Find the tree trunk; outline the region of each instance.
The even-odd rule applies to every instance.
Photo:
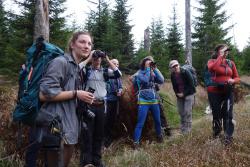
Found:
[[[144,49],[149,52],[150,50],[150,32],[149,27],[145,29],[144,32]]]
[[[190,12],[191,14],[190,9],[190,0],[186,0],[185,3],[185,27],[186,39],[186,43],[185,54],[187,63],[191,64],[192,66],[192,51],[191,36],[191,25]]]
[[[36,5],[35,7],[36,11],[34,21],[34,32],[33,41],[35,41],[39,36],[43,36],[43,38],[47,41],[49,41],[49,13],[48,4],[48,0],[36,0]]]

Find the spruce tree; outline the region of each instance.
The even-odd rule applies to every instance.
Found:
[[[110,51],[107,45],[106,45],[104,44],[108,41],[105,41],[105,37],[108,33],[111,17],[107,3],[103,0],[99,1],[98,11],[96,16],[96,24],[93,31],[95,42],[95,48],[100,49],[107,50],[105,51]],[[105,47],[103,46],[105,45]]]
[[[18,1],[16,0],[15,3],[17,3],[19,7],[20,11],[21,12],[17,14],[12,11],[8,11],[7,13],[8,23],[8,32],[12,32],[7,35],[8,37],[8,42],[4,50],[4,57],[3,61],[7,71],[17,73],[20,68],[20,65],[24,63],[25,61],[25,56],[24,56],[27,48],[32,44],[33,40],[33,26],[34,18],[35,4],[35,0],[29,1]]]
[[[200,7],[197,8],[198,13],[199,11],[199,16],[195,17],[194,30],[196,31],[192,34],[193,40],[194,38],[193,47],[193,63],[196,68],[199,75],[201,76],[202,73],[205,67],[205,65],[207,61],[210,57],[213,50],[217,44],[221,43],[225,43],[230,44],[231,37],[227,38],[226,35],[227,37],[228,30],[232,27],[223,28],[223,24],[226,23],[226,22],[228,18],[224,9],[225,3],[220,1],[221,0],[199,0]]]
[[[155,21],[155,20],[152,21],[150,29],[151,34],[150,35],[150,41],[151,43],[150,52],[154,58],[157,63],[158,68],[166,75],[167,74],[166,72],[168,71],[166,63],[167,63],[167,51],[166,40],[165,36],[164,27],[161,19],[159,17],[159,19]]]
[[[242,52],[243,62],[242,71],[247,74],[249,74],[250,68],[250,37],[249,40],[248,45],[244,48]]]
[[[166,38],[167,43],[168,59],[170,60],[174,60],[174,59],[179,61],[180,63],[184,63],[184,53],[183,44],[181,43],[182,37],[181,39],[182,34],[179,29],[180,25],[177,21],[177,18],[175,6],[174,5],[173,12],[173,16],[171,19],[170,23],[167,28],[167,40]]]
[[[15,36],[16,39],[15,39],[18,44],[15,46],[17,49],[19,51],[24,53],[27,48],[33,43],[34,21],[35,13],[35,6],[36,0],[17,0],[15,1],[18,5],[21,13],[17,14],[12,13],[12,16],[11,25],[14,31],[13,36]]]
[[[50,0],[49,3],[49,14],[50,32],[50,42],[55,44],[62,48],[65,48],[67,44],[68,39],[70,35],[71,31],[66,25],[66,18],[69,16],[64,17],[61,15],[65,13],[66,8],[63,4],[67,1],[65,0]]]
[[[128,0],[115,0],[115,6],[113,12],[112,11],[112,16],[114,24],[114,33],[115,31],[114,38],[115,36],[114,40],[116,41],[116,45],[119,50],[119,54],[122,55],[122,59],[124,62],[131,59],[134,53],[134,43],[133,36],[131,31],[132,29],[132,25],[130,25],[128,17],[131,10],[132,9],[128,6],[127,5]]]
[[[15,2],[19,7],[20,11],[19,13],[9,12],[8,17],[10,21],[9,30],[11,32],[9,39],[9,45],[6,47],[5,52],[6,56],[5,57],[6,64],[11,64],[11,70],[16,72],[20,67],[21,64],[25,62],[25,57],[26,49],[30,47],[33,42],[34,26],[35,6],[36,0],[15,0]],[[65,20],[61,15],[65,10],[63,4],[66,0],[49,0],[50,30],[50,42],[51,42],[63,48],[65,47],[69,33],[69,31],[66,27]]]
[[[133,57],[134,45],[131,32],[132,26],[129,25],[128,16],[130,11],[126,5],[127,0],[117,0],[113,10],[110,13],[110,8],[105,0],[99,0],[98,3],[97,10],[91,10],[85,24],[85,29],[91,32],[94,38],[94,49],[101,49],[105,51],[113,58],[117,58],[122,61],[121,65],[121,69],[127,68],[130,63],[129,61]]]
[[[109,54],[113,52],[112,43],[113,45],[112,36],[112,25],[111,27],[112,21],[110,12],[110,10],[107,4],[104,0],[99,0],[97,11],[92,10],[89,15],[87,21],[84,28],[91,32],[94,38],[94,44],[95,42],[94,49],[101,49],[109,53]]]
[[[0,61],[1,67],[2,67],[4,63],[3,60],[5,56],[4,51],[6,47],[8,41],[7,40],[8,36],[7,33],[8,35],[7,26],[7,22],[6,13],[3,6],[3,2],[4,1],[0,0],[0,24],[1,22],[0,29]]]

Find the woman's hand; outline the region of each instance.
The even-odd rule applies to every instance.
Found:
[[[151,71],[151,76],[154,77],[156,76],[152,68],[151,70],[150,73]]]
[[[231,78],[230,79],[229,78],[227,82],[229,82],[227,83],[231,85],[235,83],[235,80]]]
[[[177,97],[181,98],[185,96],[184,95],[183,93],[177,93],[177,95],[176,93]]]
[[[85,91],[81,90],[77,90],[77,98],[87,103],[92,104],[92,103],[94,99],[94,95],[92,93]]]
[[[225,57],[226,56],[225,51],[229,48],[227,46],[223,47],[223,48],[219,50],[219,56]]]

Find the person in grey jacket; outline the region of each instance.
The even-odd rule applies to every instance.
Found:
[[[74,145],[78,143],[78,136],[79,130],[78,119],[76,113],[76,108],[77,106],[76,99],[79,99],[87,103],[91,103],[94,97],[93,94],[82,90],[78,90],[77,84],[79,76],[79,69],[78,65],[82,60],[87,58],[91,52],[92,44],[92,39],[91,35],[87,32],[75,32],[69,42],[68,51],[64,56],[60,56],[56,58],[51,61],[46,69],[43,77],[40,82],[40,92],[39,96],[40,100],[44,103],[41,108],[39,112],[47,112],[54,116],[59,118],[62,124],[63,144],[63,166],[67,167],[69,163],[74,149]],[[35,166],[35,161],[38,150],[38,148],[27,150],[26,161],[26,166]],[[58,153],[53,151],[47,155],[49,155],[47,164],[50,166],[57,166],[56,158]],[[67,76],[69,79],[65,79]],[[33,164],[29,163],[33,161]],[[66,83],[62,83],[65,81],[66,80]]]

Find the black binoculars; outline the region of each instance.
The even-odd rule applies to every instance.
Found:
[[[156,62],[152,62],[154,61],[150,62],[150,67],[154,67],[152,68],[156,67]]]
[[[99,57],[104,58],[106,57],[106,53],[100,50],[95,50],[92,56],[93,56],[94,59],[101,58]]]

